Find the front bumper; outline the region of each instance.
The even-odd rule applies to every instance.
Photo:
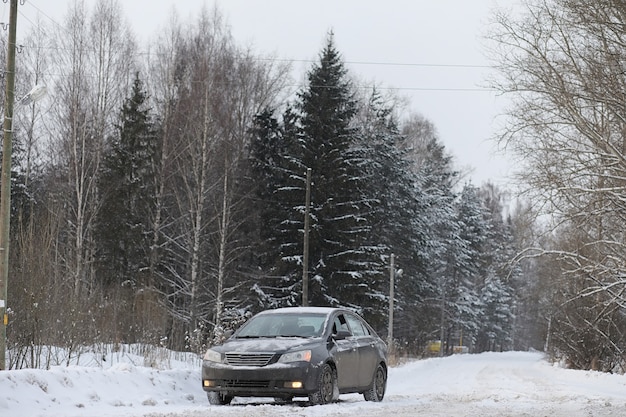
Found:
[[[226,395],[237,396],[274,397],[290,397],[305,396],[316,390],[317,383],[320,367],[307,362],[296,362],[288,364],[272,364],[260,367],[230,366],[204,360],[202,368],[202,386],[205,391],[216,391]]]

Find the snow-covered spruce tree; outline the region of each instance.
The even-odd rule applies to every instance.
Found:
[[[309,304],[314,305],[344,305],[361,312],[364,306],[371,306],[379,296],[375,282],[380,271],[376,266],[380,261],[380,255],[368,245],[371,229],[371,212],[372,198],[368,193],[366,165],[363,152],[364,140],[352,123],[357,111],[357,103],[344,65],[330,35],[317,64],[308,72],[308,84],[300,93],[294,107],[294,117],[283,121],[283,137],[286,148],[277,175],[283,182],[275,185],[275,198],[285,204],[280,229],[275,231],[282,264],[279,281],[268,276],[269,284],[264,292],[269,304],[301,304],[301,293],[303,242],[302,236],[305,208],[305,174],[308,167],[312,170],[309,248]],[[293,296],[285,298],[287,292]]]
[[[157,134],[146,103],[146,95],[138,73],[133,84],[131,96],[127,98],[121,110],[116,134],[112,139],[105,153],[98,183],[102,200],[96,227],[98,239],[97,245],[98,275],[105,285],[128,285],[141,288],[149,283],[140,281],[140,271],[147,266],[150,243],[151,220],[154,207],[154,160],[158,151]]]
[[[439,140],[431,123],[414,115],[403,127],[402,131],[410,144],[410,154],[416,178],[413,201],[416,213],[412,219],[412,232],[415,236],[415,257],[410,260],[416,262],[419,266],[414,275],[409,275],[399,280],[397,292],[405,297],[405,301],[400,303],[402,309],[397,314],[404,324],[407,338],[411,338],[418,347],[423,347],[430,339],[447,338],[449,321],[447,316],[442,318],[442,311],[447,312],[448,297],[445,290],[448,282],[454,278],[455,268],[466,261],[467,257],[462,244],[455,206],[456,195],[454,187],[459,175],[453,168],[452,156],[448,154]],[[440,334],[445,329],[443,336]]]
[[[254,199],[258,204],[258,209],[253,212],[254,222],[260,225],[268,225],[268,227],[258,227],[253,255],[262,270],[271,269],[271,265],[278,257],[275,242],[275,238],[270,231],[275,230],[276,225],[272,223],[276,217],[273,213],[273,201],[272,197],[273,191],[276,187],[274,176],[278,157],[283,154],[281,147],[282,136],[278,120],[274,116],[273,109],[264,109],[261,113],[255,116],[250,147],[249,163],[251,175],[249,182],[258,186],[253,187]]]
[[[478,192],[486,222],[489,226],[487,233],[487,237],[482,245],[480,267],[481,281],[477,283],[477,289],[480,299],[481,315],[478,321],[478,331],[476,339],[476,351],[510,350],[513,346],[515,313],[517,296],[522,300],[522,294],[515,294],[514,287],[516,283],[521,286],[520,277],[521,272],[518,264],[512,262],[517,252],[514,242],[513,230],[509,222],[505,222],[503,205],[504,201],[504,194],[492,184],[487,183]]]
[[[387,326],[387,305],[389,293],[389,255],[394,253],[396,269],[404,272],[395,276],[395,308],[398,320],[394,320],[394,338],[407,343],[414,341],[417,329],[411,324],[417,312],[428,287],[425,277],[426,261],[423,255],[427,240],[427,231],[422,217],[424,196],[417,187],[417,176],[412,169],[411,150],[407,145],[407,138],[402,135],[394,114],[394,107],[375,88],[368,97],[361,100],[357,124],[364,145],[359,149],[364,162],[363,170],[368,186],[366,191],[370,202],[371,231],[368,236],[368,246],[375,261],[370,264],[370,289],[372,294],[378,294],[377,302],[363,308],[371,310],[372,318],[383,319],[384,323],[375,323],[380,329]]]
[[[253,187],[255,199],[253,212],[258,228],[256,244],[252,245],[252,250],[261,272],[252,289],[258,300],[259,305],[265,308],[300,305],[302,301],[301,286],[302,268],[297,268],[292,259],[281,256],[286,251],[298,251],[289,247],[302,248],[302,232],[292,224],[301,224],[302,219],[297,219],[298,214],[292,213],[294,207],[302,206],[305,196],[305,184],[296,182],[294,186],[285,185],[293,182],[291,178],[292,171],[289,167],[292,159],[286,151],[295,147],[287,142],[298,138],[296,121],[297,117],[290,107],[284,111],[281,121],[276,119],[272,110],[266,109],[256,117],[250,153],[250,159]],[[289,221],[290,216],[294,217],[293,222]],[[305,177],[299,174],[298,178]]]
[[[496,265],[492,265],[487,271],[482,287],[479,290],[481,311],[482,315],[480,318],[475,346],[475,351],[479,352],[484,351],[496,351],[509,350],[512,346],[513,337],[514,301],[512,291],[505,278],[498,275]]]
[[[441,325],[440,332],[448,347],[461,341],[475,351],[510,349],[513,333],[514,301],[511,283],[518,273],[516,268],[511,269],[511,261],[515,254],[510,230],[505,224],[502,217],[502,208],[497,190],[487,186],[480,190],[470,184],[465,184],[456,202],[456,238],[450,242],[440,281],[441,311]]]
[[[311,216],[309,240],[309,272],[310,278],[309,294],[311,304],[345,305],[360,310],[362,306],[371,303],[367,276],[369,270],[366,240],[371,225],[367,216],[369,210],[364,192],[365,185],[360,156],[355,152],[360,143],[357,131],[351,123],[356,113],[356,101],[345,67],[330,35],[327,43],[320,55],[320,60],[308,74],[308,86],[300,93],[297,108],[301,115],[302,136],[295,154],[300,167],[312,169],[311,204]]]
[[[101,203],[96,222],[96,267],[99,280],[106,292],[116,299],[116,304],[126,304],[125,313],[115,315],[115,336],[129,342],[136,340],[149,340],[156,341],[162,324],[151,315],[156,308],[155,300],[146,298],[153,296],[154,283],[148,273],[152,238],[151,233],[155,207],[155,160],[159,150],[158,135],[147,104],[142,82],[137,74],[130,95],[123,104],[116,127],[117,132],[110,140],[108,148],[104,152],[103,161],[98,177],[98,186],[101,197]]]
[[[546,281],[540,280],[540,264],[538,258],[524,259],[518,259],[521,249],[526,247],[538,233],[538,228],[528,202],[517,202],[512,205],[509,200],[507,204],[509,208],[505,217],[505,227],[509,230],[512,238],[509,249],[512,253],[508,260],[508,268],[511,268],[511,284],[514,297],[514,306],[513,311],[515,315],[513,321],[512,350],[542,350],[545,345],[545,331],[550,316],[552,291],[548,288],[543,288],[542,284],[550,284]]]
[[[485,218],[485,210],[478,195],[478,189],[469,183],[463,187],[456,205],[457,209],[458,235],[459,241],[454,254],[454,262],[449,265],[451,276],[445,282],[445,289],[447,304],[446,311],[448,319],[448,329],[452,332],[458,333],[456,337],[460,339],[460,331],[464,334],[465,344],[473,344],[483,314],[479,296],[482,284],[481,263],[485,243],[489,235],[490,225]]]

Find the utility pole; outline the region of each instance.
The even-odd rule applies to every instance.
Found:
[[[308,306],[308,280],[309,236],[310,208],[311,179],[311,168],[307,168],[306,175],[306,188],[305,207],[304,230],[303,259],[303,271],[302,294],[302,306]]]
[[[395,256],[393,253],[390,255],[389,278],[390,282],[389,299],[389,313],[388,334],[387,343],[389,352],[393,355],[393,323],[394,319],[393,315],[394,311],[394,298],[395,276]]]
[[[0,181],[0,300],[0,311],[2,318],[0,325],[0,370],[7,370],[6,361],[8,313],[7,299],[8,289],[8,276],[10,224],[11,161],[12,145],[12,128],[14,102],[15,68],[16,40],[17,8],[18,0],[10,0],[10,12],[8,44],[5,94],[5,114],[3,128],[4,132],[1,176]]]

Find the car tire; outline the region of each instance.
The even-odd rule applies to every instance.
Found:
[[[316,391],[309,395],[309,400],[311,404],[316,405],[327,404],[337,400],[339,392],[337,382],[337,375],[329,364],[324,364],[321,369],[317,379]]]
[[[368,390],[363,393],[364,397],[366,401],[378,402],[382,401],[386,390],[387,374],[386,370],[381,363],[379,364],[376,369],[371,385]]]
[[[207,392],[207,396],[208,400],[211,405],[226,405],[230,404],[233,398],[233,396],[214,391],[209,391],[211,392]]]

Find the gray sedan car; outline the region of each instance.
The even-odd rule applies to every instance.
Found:
[[[336,401],[341,393],[362,393],[367,401],[381,401],[385,394],[387,378],[386,345],[365,320],[349,310],[338,308],[314,307],[294,307],[264,311],[254,316],[234,333],[224,344],[212,347],[205,354],[202,367],[202,385],[211,404],[229,404],[234,397],[272,397],[278,400],[289,401],[296,397],[307,397],[312,404],[324,404]]]

